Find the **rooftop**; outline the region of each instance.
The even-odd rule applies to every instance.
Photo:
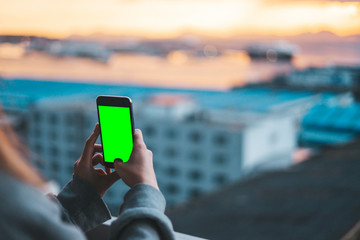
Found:
[[[324,104],[318,104],[313,107],[302,120],[302,132],[300,135],[300,139],[301,143],[305,144],[329,145],[333,145],[345,143],[355,139],[360,132],[360,103],[352,103],[344,106],[338,104],[334,105]]]
[[[330,106],[321,104],[315,105],[303,120],[303,126],[308,127],[328,129],[336,129],[353,132],[360,132],[360,123],[359,119],[360,115],[360,103],[356,103],[346,106]]]
[[[360,189],[359,185],[360,179],[360,139],[355,142],[344,146],[329,148],[322,153],[313,157],[309,160],[284,170],[268,172],[241,182],[227,186],[216,192],[198,198],[185,205],[169,210],[168,214],[173,222],[175,230],[202,237],[213,239],[318,239],[341,239],[360,219]]]
[[[302,101],[309,101],[311,97],[318,96],[329,97],[329,93],[319,94],[309,91],[278,90],[266,87],[236,89],[228,91],[199,90],[187,89],[180,89],[143,86],[86,83],[74,82],[61,82],[61,78],[57,81],[47,81],[36,79],[0,79],[0,99],[4,105],[9,100],[9,95],[16,95],[23,98],[22,105],[26,106],[26,102],[35,102],[42,99],[67,97],[70,96],[93,98],[98,95],[124,95],[129,96],[135,100],[139,99],[143,99],[153,94],[184,94],[184,97],[188,97],[206,109],[235,109],[249,111],[265,112],[273,110],[283,106],[288,107],[290,103],[298,104]],[[336,94],[330,94],[332,98]]]

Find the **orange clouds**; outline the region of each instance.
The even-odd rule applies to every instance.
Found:
[[[340,35],[360,34],[360,2],[310,1],[293,1],[259,0],[246,1],[234,0],[195,0],[191,1],[185,0],[147,0],[125,1],[113,0],[95,1],[80,0],[66,1],[54,0],[50,1],[46,0],[0,0],[0,34],[25,34],[46,35],[52,37],[66,37],[72,34],[80,34],[85,35],[95,33],[101,33],[115,35],[133,35],[151,37],[174,37],[186,31],[222,37],[226,37],[238,34],[266,34],[289,35],[304,32],[331,31]]]

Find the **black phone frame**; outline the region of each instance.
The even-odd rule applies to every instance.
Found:
[[[97,110],[98,120],[100,128],[100,135],[101,143],[103,144],[101,132],[101,125],[98,106],[108,106],[123,107],[127,107],[130,109],[130,113],[132,132],[132,139],[134,144],[134,122],[132,106],[132,102],[131,98],[124,96],[115,96],[105,95],[101,95],[96,98]],[[103,152],[104,165],[109,168],[114,168],[114,164],[111,162],[106,162],[105,159],[105,153]]]

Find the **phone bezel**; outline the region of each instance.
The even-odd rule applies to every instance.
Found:
[[[130,109],[130,113],[132,132],[132,139],[134,143],[134,123],[132,107],[132,102],[131,98],[124,96],[113,96],[101,95],[96,98],[98,120],[100,128],[100,134],[101,144],[103,144],[103,142],[101,132],[101,125],[99,113],[99,105],[102,106],[127,107]],[[111,162],[106,162],[105,159],[105,154],[103,150],[104,165],[110,168],[114,168],[114,164]]]

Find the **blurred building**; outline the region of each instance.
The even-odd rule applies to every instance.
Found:
[[[330,95],[318,94],[308,91],[300,91],[278,90],[264,87],[235,89],[231,91],[207,91],[154,88],[127,86],[21,80],[3,80],[0,98],[7,112],[21,113],[18,118],[24,123],[22,131],[31,150],[35,153],[33,158],[36,164],[49,179],[55,179],[62,187],[71,177],[74,162],[81,154],[85,140],[92,131],[97,119],[95,100],[96,96],[101,94],[114,95],[124,95],[132,97],[134,102],[135,127],[143,130],[146,143],[154,153],[154,164],[160,187],[170,204],[179,203],[205,192],[212,191],[223,185],[237,180],[251,173],[265,169],[282,168],[291,165],[293,152],[297,146],[297,138],[301,121],[307,110],[315,104],[329,98],[337,98],[336,94]],[[110,207],[117,208],[124,193],[128,188],[120,182],[110,189],[105,198]]]
[[[337,91],[335,92],[344,91],[352,91],[359,90],[360,82],[360,66],[348,66],[334,65],[336,66],[318,67],[310,67],[306,69],[302,70],[297,70],[286,76],[281,76],[274,79],[274,82],[276,85],[285,86],[296,88],[308,89],[320,91]]]
[[[169,203],[179,203],[205,192],[213,190],[226,183],[232,182],[261,167],[285,167],[291,165],[291,156],[296,146],[296,130],[292,116],[278,116],[261,114],[234,112],[229,113],[217,111],[214,117],[210,114],[205,117],[192,119],[178,119],[169,117],[162,119],[155,115],[140,114],[136,116],[136,126],[143,130],[147,145],[154,152],[155,160],[155,167],[161,189],[163,190]],[[143,105],[139,112],[148,107]],[[219,122],[219,115],[223,118]]]
[[[359,127],[360,107],[359,103],[360,95],[360,66],[338,66],[334,65],[321,68],[311,67],[304,70],[297,70],[286,76],[281,76],[275,77],[271,83],[265,84],[268,87],[279,89],[285,89],[295,91],[303,91],[322,92],[325,97],[322,101],[312,107],[301,122],[301,131],[299,135],[299,141],[300,145],[310,147],[319,147],[331,145],[345,144],[355,139],[360,134]],[[339,97],[332,98],[335,93]]]
[[[100,43],[96,42],[84,41],[58,40],[55,41],[53,40],[50,41],[42,39],[34,39],[28,43],[26,47],[26,52],[28,53],[36,51],[40,52],[44,52],[58,57],[80,57],[93,59],[102,62],[106,63],[109,59],[112,53],[113,52],[109,50],[104,46]]]
[[[301,144],[307,146],[313,146],[336,145],[348,143],[356,138],[360,133],[360,103],[355,103],[349,104],[344,106],[338,103],[332,104],[327,103],[323,104],[318,104],[314,106],[304,118],[302,122],[302,130],[299,139]]]
[[[242,113],[235,116],[239,121],[226,125],[226,121],[218,122],[216,118],[210,118],[189,120],[179,118],[179,114],[169,115],[160,119],[158,114],[153,115],[144,110],[148,108],[146,102],[136,106],[135,117],[135,126],[143,130],[145,140],[148,147],[154,154],[154,163],[160,187],[164,193],[169,204],[182,202],[203,192],[213,190],[226,183],[239,179],[256,168],[267,167],[283,167],[291,165],[291,156],[296,146],[296,133],[293,118],[289,116],[278,116],[259,114]],[[81,154],[85,140],[97,121],[96,109],[94,101],[75,102],[66,100],[62,101],[52,99],[48,99],[35,105],[29,113],[29,124],[27,140],[31,150],[39,155],[37,163],[48,177],[54,179],[62,186],[69,180],[73,171],[73,163]],[[119,201],[127,189],[125,185],[113,188],[107,193],[106,198],[109,205],[119,206]]]

